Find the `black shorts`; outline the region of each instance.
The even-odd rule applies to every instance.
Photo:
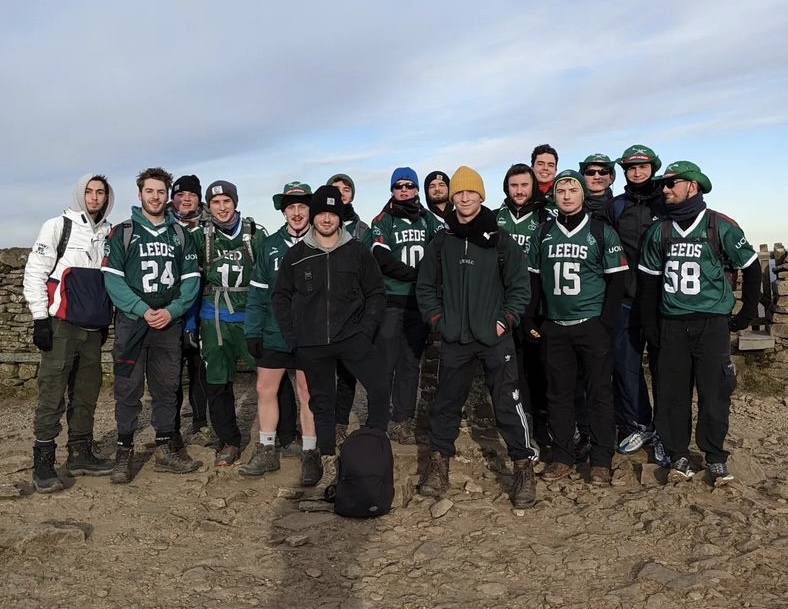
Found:
[[[257,367],[269,369],[296,369],[296,361],[294,353],[277,351],[264,348],[262,356],[256,359],[256,363]]]

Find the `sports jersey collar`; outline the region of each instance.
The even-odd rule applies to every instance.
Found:
[[[679,224],[675,220],[672,222],[673,226],[678,233],[682,238],[685,238],[692,233],[699,224],[705,217],[706,210],[704,208],[697,216],[695,220],[686,230],[682,230]]]
[[[577,234],[588,224],[589,220],[589,216],[586,212],[582,212],[585,216],[583,219],[574,230],[568,231],[566,227],[562,224],[556,220],[555,222],[561,231],[567,237],[571,238]]]

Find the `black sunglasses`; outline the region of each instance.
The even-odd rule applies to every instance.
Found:
[[[411,182],[408,182],[404,183],[396,183],[392,188],[392,190],[404,190],[417,189],[417,185]]]
[[[663,187],[665,187],[669,189],[673,189],[677,183],[681,182],[685,182],[688,180],[673,178],[669,178],[667,179],[663,179],[662,182]]]
[[[600,169],[586,169],[583,173],[584,176],[592,176],[596,175],[605,176],[610,175],[610,170],[605,168]]]

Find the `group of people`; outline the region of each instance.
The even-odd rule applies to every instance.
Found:
[[[337,450],[346,437],[357,380],[367,389],[367,425],[386,431],[392,441],[413,445],[421,358],[430,335],[440,337],[438,388],[428,411],[429,462],[418,492],[438,498],[448,490],[450,461],[477,363],[482,365],[500,433],[512,462],[511,502],[515,508],[531,507],[536,499],[535,462],[546,457],[545,480],[560,480],[588,460],[592,485],[609,485],[614,451],[629,454],[648,446],[673,481],[689,480],[695,473],[689,458],[692,386],[698,391],[697,441],[715,485],[731,480],[724,443],[735,376],[730,360],[729,332],[746,328],[756,315],[761,275],[755,252],[734,220],[705,207],[711,182],[695,163],[678,160],[658,176],[661,160],[648,146],[632,145],[615,162],[603,154],[588,155],[575,170],[558,171],[558,152],[548,144],[535,147],[529,164],[512,164],[503,181],[504,201],[498,210],[487,207],[484,179],[470,167],[430,172],[422,184],[410,166],[393,170],[389,199],[368,226],[353,208],[355,184],[347,174],[336,174],[314,191],[300,180],[288,183],[272,198],[285,223],[271,235],[239,212],[237,186],[221,179],[203,189],[194,174],[175,179],[162,168],[148,168],[137,177],[139,207],[132,207],[131,219],[109,226],[115,195],[105,175],[87,174],[76,184],[71,208],[44,224],[25,268],[24,291],[33,319],[33,342],[42,351],[35,423],[33,484],[40,493],[64,488],[55,468],[55,441],[65,412],[68,426],[67,469],[72,475],[109,475],[113,483],[130,483],[134,474],[134,444],[145,381],[151,396],[155,471],[189,474],[203,465],[190,456],[181,433],[182,375],[188,369],[193,441],[216,446],[215,466],[235,465],[242,452],[233,385],[239,359],[256,368],[259,438],[250,460],[238,468],[242,476],[258,476],[280,469],[280,455],[301,455],[301,483],[322,498],[337,480]],[[114,319],[114,392],[118,447],[113,461],[96,453],[92,421],[101,384],[100,350]],[[735,316],[732,272],[742,271],[742,306]],[[655,404],[652,410],[642,363],[647,350]],[[611,194],[618,167],[627,181],[622,195]]]

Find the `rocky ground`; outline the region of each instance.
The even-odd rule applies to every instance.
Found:
[[[414,495],[418,464],[425,456],[423,447],[395,447],[397,496],[393,513],[375,520],[348,520],[326,512],[299,511],[299,461],[286,458],[280,471],[258,480],[241,479],[236,467],[215,469],[209,448],[192,448],[192,453],[207,464],[193,475],[177,476],[152,472],[152,431],[146,421],[138,439],[138,473],[130,486],[111,485],[106,477],[69,479],[67,491],[50,495],[31,493],[31,402],[4,402],[0,413],[0,608],[109,607],[118,608],[190,607],[341,608],[392,607],[417,609],[562,607],[579,608],[788,607],[788,489],[788,428],[786,399],[736,395],[732,413],[730,466],[737,478],[729,487],[714,489],[702,475],[680,486],[666,485],[664,471],[649,463],[647,452],[615,459],[615,487],[591,488],[582,469],[570,479],[549,485],[539,481],[536,507],[514,514],[503,491],[510,479],[503,447],[492,430],[471,426],[463,429],[451,471],[451,493],[441,503]],[[105,398],[101,403],[96,430],[104,453],[114,452],[112,402]],[[237,393],[245,434],[254,433],[254,390],[246,374]],[[65,438],[60,438],[59,462],[65,461]],[[245,447],[244,462],[253,448]]]

